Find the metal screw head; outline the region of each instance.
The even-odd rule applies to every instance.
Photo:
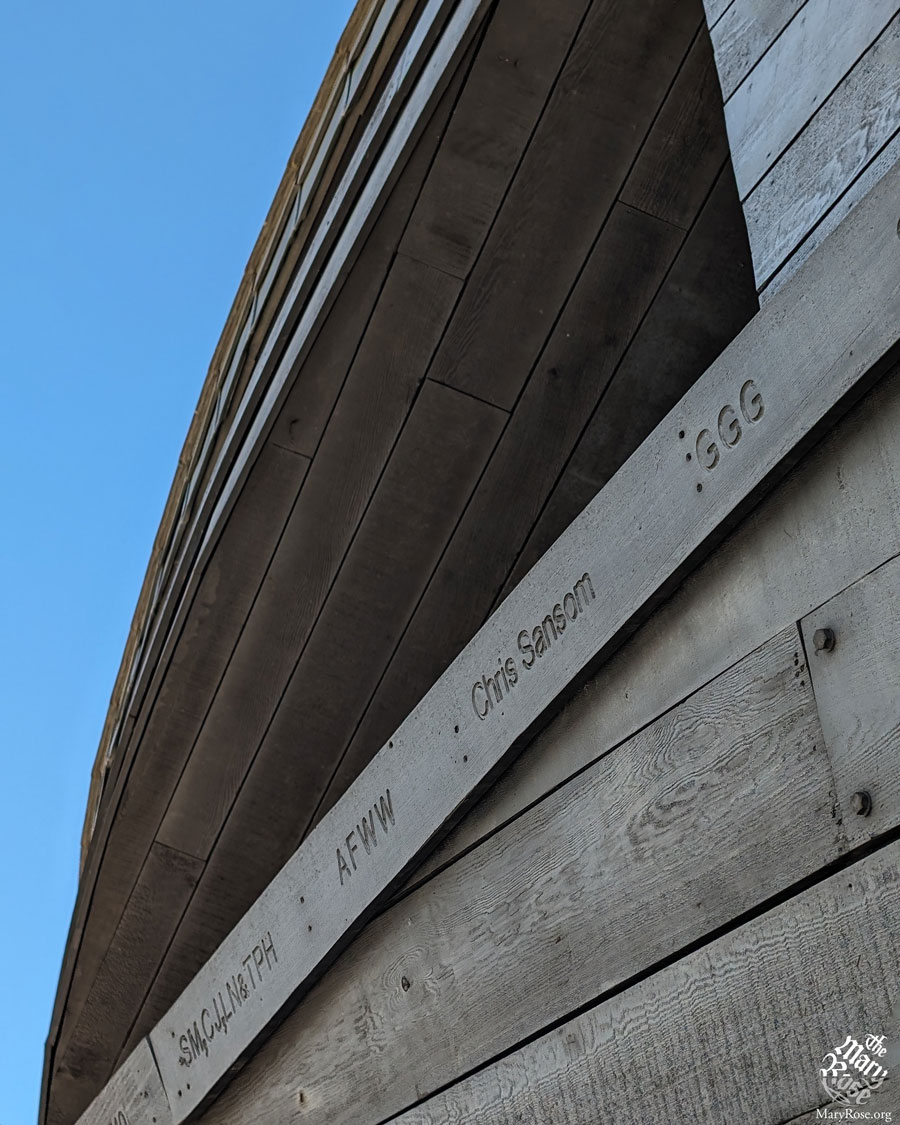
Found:
[[[864,789],[856,792],[851,796],[850,803],[852,809],[854,813],[860,816],[868,816],[872,809],[872,798],[870,793]]]
[[[815,631],[813,638],[813,642],[816,652],[830,652],[834,649],[836,640],[835,634],[833,630],[829,628],[820,628]]]

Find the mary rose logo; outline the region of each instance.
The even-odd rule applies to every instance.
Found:
[[[849,1035],[843,1044],[835,1048],[824,1057],[820,1071],[823,1087],[834,1103],[845,1106],[863,1106],[887,1077],[887,1070],[882,1060],[887,1051],[883,1035],[866,1035],[863,1045]]]

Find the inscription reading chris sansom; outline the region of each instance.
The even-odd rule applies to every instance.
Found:
[[[376,826],[380,827],[381,834],[386,835],[389,829],[395,824],[390,791],[386,789],[384,793],[355,827],[345,838],[344,845],[349,863],[340,846],[336,849],[338,870],[341,886],[359,868],[356,853],[370,855],[378,843],[378,836]]]
[[[229,1023],[271,972],[278,959],[271,933],[267,932],[241,962],[241,969],[234,972],[212,998],[210,1006],[203,1008],[179,1039],[179,1065],[189,1067],[198,1059],[201,1053],[207,1057],[211,1046],[217,1036],[227,1036]]]
[[[589,607],[596,597],[589,573],[585,572],[569,591],[555,604],[539,623],[519,631],[516,640],[519,657],[509,656],[498,661],[498,668],[482,675],[473,685],[471,691],[471,705],[478,718],[483,721],[520,683],[519,663],[526,672],[532,670],[562,637],[568,627],[573,624]]]

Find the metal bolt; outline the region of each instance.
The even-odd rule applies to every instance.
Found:
[[[871,813],[872,807],[872,798],[870,793],[865,790],[861,790],[854,793],[850,800],[850,804],[854,813],[860,816],[867,816]]]
[[[815,631],[813,638],[813,642],[816,652],[830,652],[835,648],[836,639],[834,631],[830,628],[820,628]]]

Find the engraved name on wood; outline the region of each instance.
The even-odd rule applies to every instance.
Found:
[[[728,402],[719,410],[715,427],[719,441],[714,437],[710,428],[703,428],[698,434],[694,444],[697,463],[708,472],[712,472],[720,463],[722,450],[731,450],[741,441],[744,431],[741,419],[749,426],[756,425],[764,415],[765,407],[762,395],[753,379],[748,379],[742,384],[738,398],[738,410]],[[692,455],[689,451],[686,455],[686,462],[692,461]]]
[[[588,610],[596,597],[590,574],[586,573],[552,606],[539,623],[519,631],[515,640],[519,656],[500,657],[496,671],[485,673],[471,686],[471,706],[479,720],[485,720],[494,711],[520,682],[520,668],[527,672],[535,668],[540,660],[552,651],[554,645],[562,640],[567,627],[574,625],[578,618]]]

